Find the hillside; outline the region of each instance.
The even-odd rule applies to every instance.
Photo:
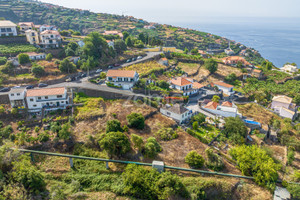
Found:
[[[105,30],[111,30],[126,31],[133,35],[137,35],[140,33],[144,33],[156,37],[164,42],[164,46],[174,46],[183,50],[187,48],[190,50],[197,47],[199,50],[210,51],[214,52],[219,57],[225,57],[224,49],[228,48],[228,39],[215,35],[190,29],[186,29],[169,25],[163,25],[155,23],[150,23],[141,19],[137,19],[133,17],[116,15],[101,13],[94,13],[89,11],[77,9],[71,9],[54,5],[38,2],[26,3],[26,2],[11,0],[13,1],[0,1],[0,16],[5,16],[5,18],[14,22],[24,22],[31,21],[37,24],[54,24],[62,30],[66,30],[70,29],[81,32],[83,34],[87,34],[93,31],[103,32]],[[233,41],[230,41],[232,50],[238,55],[242,50],[246,51],[245,55],[247,60],[251,61],[254,64],[260,64],[264,60],[256,50],[252,49]],[[144,26],[149,24],[153,25],[156,29],[145,29]]]

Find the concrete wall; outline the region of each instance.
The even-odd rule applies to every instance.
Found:
[[[6,94],[0,94],[0,104],[10,104],[9,96]]]
[[[15,37],[0,37],[0,45],[9,44],[27,44],[27,41],[26,36],[17,36]]]

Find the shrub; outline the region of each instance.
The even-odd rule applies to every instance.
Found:
[[[30,62],[29,55],[22,53],[18,55],[18,59],[20,64],[25,64]]]
[[[292,164],[295,159],[295,148],[291,147],[288,148],[287,161],[288,165],[292,165]]]
[[[47,53],[46,59],[47,61],[51,61],[53,58],[53,56],[50,52],[48,55]]]
[[[161,152],[162,150],[161,146],[159,144],[154,137],[149,137],[147,140],[147,141],[144,147],[143,152],[144,153],[146,157],[153,158],[159,153],[157,152]]]
[[[199,125],[197,121],[195,121],[195,123],[194,121],[192,125],[194,130],[198,130],[199,129]]]
[[[48,131],[47,133],[46,131],[38,135],[38,141],[43,142],[47,142],[48,141],[50,136],[49,137]]]
[[[4,113],[5,111],[5,110],[4,106],[0,105],[0,114]]]
[[[124,125],[123,128],[123,132],[127,132],[128,134],[129,129],[127,125]]]
[[[197,124],[201,124],[200,125],[205,122],[206,116],[204,114],[200,113],[198,114],[193,116],[191,120],[192,122],[196,122],[195,121],[199,123]]]
[[[106,128],[106,133],[113,132],[123,132],[123,130],[121,126],[121,124],[119,120],[109,120],[111,121],[107,121]]]
[[[215,171],[221,171],[224,167],[224,163],[222,159],[219,155],[214,153],[213,150],[214,149],[209,148],[205,150],[206,155],[208,160],[207,159],[206,166],[209,168]]]
[[[34,130],[35,130],[36,134],[37,133],[40,131],[40,127],[36,126]]]
[[[171,128],[163,128],[159,130],[155,133],[155,135],[159,140],[170,141],[168,140],[176,139],[178,136],[177,132],[175,131]]]
[[[106,77],[106,73],[105,72],[101,72],[100,76],[98,77],[101,79],[105,79]]]
[[[203,165],[205,161],[203,157],[195,151],[194,150],[190,152],[189,152],[185,158],[185,161],[190,167],[195,168],[201,168]]]
[[[2,136],[4,138],[9,138],[10,134],[13,133],[13,130],[11,125],[9,125],[1,129],[0,130],[0,136]]]
[[[7,61],[7,58],[5,57],[0,57],[0,65],[5,65]]]
[[[31,69],[32,73],[36,76],[43,76],[45,73],[44,67],[41,66],[36,64],[37,63],[33,64],[32,68]]]
[[[144,142],[143,143],[143,138],[135,134],[131,134],[131,140],[134,145],[135,148],[138,148],[139,152],[142,148],[142,146]]]
[[[139,129],[143,129],[145,125],[145,123],[144,125],[145,119],[143,115],[139,113],[132,113],[126,117],[129,127],[131,127]]]
[[[11,114],[15,115],[18,114],[18,109],[16,108],[12,108],[11,110]]]
[[[105,150],[111,155],[115,155],[119,156],[124,154],[130,151],[130,143],[128,138],[124,133],[120,132],[108,132],[110,133],[106,133],[102,139],[100,139],[99,144],[100,147]]]
[[[237,144],[241,144],[245,143],[245,138],[247,134],[247,128],[241,119],[237,117],[236,118],[230,117],[226,118],[225,117],[225,121],[224,132],[226,136],[227,137],[233,142]]]
[[[65,139],[63,140],[69,139],[71,134],[71,129],[70,131],[71,127],[70,124],[67,123],[62,125],[60,130],[58,131],[58,135],[59,139]]]
[[[208,71],[212,74],[218,70],[218,63],[213,59],[209,59],[205,60],[205,66]]]

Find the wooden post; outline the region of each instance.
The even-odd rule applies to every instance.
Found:
[[[73,159],[71,158],[69,158],[70,167],[73,168],[74,168],[74,166]]]
[[[109,169],[109,162],[106,162],[106,169]]]
[[[33,153],[30,153],[31,161],[34,162],[35,162]]]

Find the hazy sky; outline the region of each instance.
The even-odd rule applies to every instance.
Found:
[[[202,20],[217,18],[231,18],[256,17],[287,18],[285,17],[294,18],[300,18],[300,0],[42,0],[42,1],[61,5],[66,7],[87,9],[96,12],[119,14],[125,13],[123,14],[142,18],[148,21],[153,21],[162,23],[183,22],[189,21],[190,22],[196,22]]]

